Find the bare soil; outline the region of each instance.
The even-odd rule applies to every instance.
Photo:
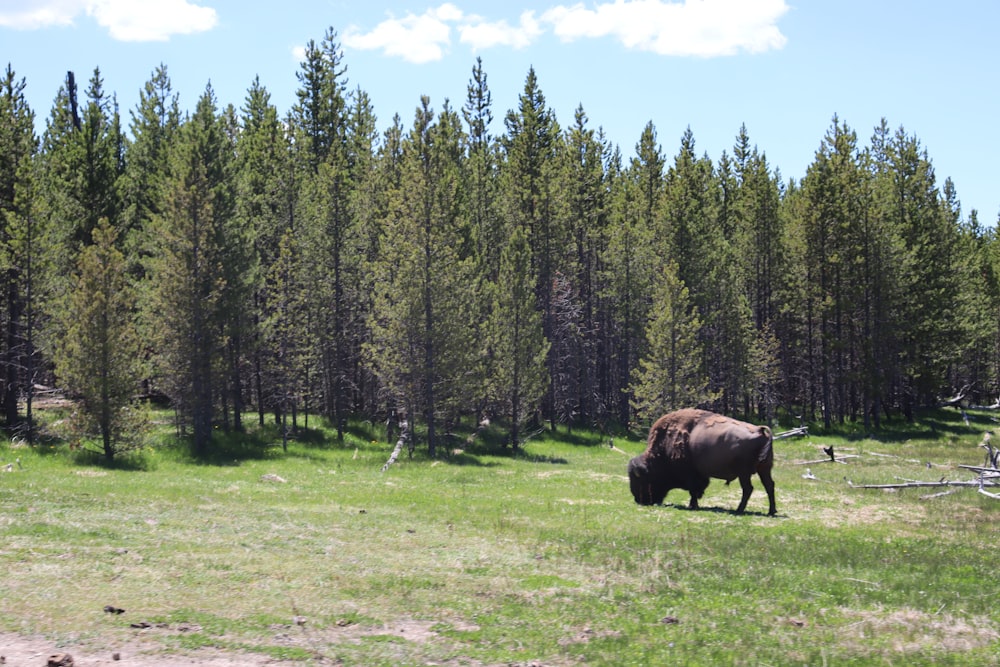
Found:
[[[120,646],[97,647],[91,646],[57,646],[51,641],[41,637],[29,637],[8,633],[0,633],[0,653],[4,667],[46,667],[50,657],[59,654],[67,654],[72,657],[74,667],[116,666],[121,667],[249,667],[289,665],[294,663],[275,660],[258,654],[225,652],[213,649],[203,649],[182,654],[166,654],[162,645],[137,639]]]

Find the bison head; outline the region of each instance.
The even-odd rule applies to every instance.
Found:
[[[643,505],[657,505],[662,503],[669,489],[664,483],[661,475],[653,475],[648,467],[646,458],[643,454],[631,459],[627,467],[630,483],[631,491],[636,503]]]

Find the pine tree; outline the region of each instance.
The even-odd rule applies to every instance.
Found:
[[[320,44],[310,39],[305,48],[305,58],[296,74],[300,86],[296,93],[297,101],[291,110],[290,119],[297,132],[297,146],[310,170],[314,173],[337,144],[343,142],[346,77],[346,67],[343,63],[343,54],[334,29],[328,28]]]
[[[0,81],[0,213],[5,214],[16,212],[19,201],[18,190],[23,187],[30,174],[27,168],[37,149],[37,139],[34,132],[34,114],[27,103],[25,95],[26,80],[17,78],[9,64]]]
[[[234,174],[236,185],[235,219],[247,238],[246,247],[252,249],[247,276],[251,305],[245,321],[244,338],[252,347],[253,385],[257,399],[258,423],[263,426],[265,409],[269,406],[264,393],[276,393],[269,387],[265,389],[265,363],[272,361],[267,352],[274,353],[261,341],[263,324],[271,315],[266,308],[270,300],[268,276],[279,257],[281,240],[292,230],[293,218],[290,201],[295,184],[289,156],[290,148],[288,138],[267,91],[256,78],[248,91],[242,112],[240,135],[236,145],[237,155]],[[276,391],[283,396],[286,392]]]
[[[100,69],[95,69],[86,91],[86,102],[81,108],[73,72],[68,73],[66,82],[57,95],[43,138],[43,147],[40,163],[39,189],[46,201],[47,259],[53,268],[49,273],[49,288],[55,294],[65,293],[68,281],[76,266],[76,256],[82,248],[92,242],[91,232],[100,219],[106,219],[115,227],[121,226],[123,208],[120,193],[124,163],[125,140],[121,129],[116,100],[105,95]]]
[[[361,259],[356,252],[357,224],[352,214],[351,201],[353,186],[347,132],[348,109],[345,92],[346,82],[343,56],[335,31],[329,29],[319,46],[311,41],[306,48],[306,58],[298,75],[300,86],[291,116],[295,132],[295,145],[302,176],[299,204],[304,266],[307,270],[302,278],[305,289],[310,290],[309,335],[315,346],[314,355],[319,364],[323,411],[336,425],[339,440],[344,438],[350,397],[355,389],[350,385],[355,363],[350,356],[355,347],[347,335],[358,320],[349,289]]]
[[[550,300],[550,332],[547,338],[550,343],[549,359],[551,390],[551,418],[553,430],[556,423],[566,424],[570,428],[581,415],[580,393],[582,389],[580,379],[586,371],[581,366],[587,341],[583,320],[582,302],[572,280],[559,270],[552,277]]]
[[[933,167],[918,139],[899,128],[889,145],[888,157],[892,176],[892,196],[885,214],[903,244],[907,271],[902,288],[907,298],[901,305],[902,355],[906,385],[903,390],[908,400],[916,400],[918,404],[928,404],[947,391],[947,369],[953,357],[955,341],[958,337],[954,281],[958,270],[955,249],[959,242],[957,222],[942,203]],[[905,409],[910,415],[913,405]]]
[[[732,221],[726,219],[725,173],[716,174],[708,157],[696,157],[694,137],[689,128],[682,137],[680,150],[667,174],[664,201],[662,235],[669,243],[663,252],[677,259],[678,276],[687,288],[703,322],[699,335],[703,352],[702,367],[709,379],[711,392],[719,402],[713,407],[725,413],[735,412],[743,405],[748,386],[747,365],[754,338],[742,277],[736,269],[738,262],[733,240]]]
[[[40,224],[42,217],[36,202],[36,176],[33,162],[37,151],[38,143],[34,130],[34,114],[27,103],[25,95],[26,80],[18,80],[9,64],[0,82],[0,274],[3,292],[3,317],[6,326],[5,345],[0,358],[3,365],[4,390],[0,393],[3,403],[3,414],[8,428],[19,425],[18,398],[22,387],[27,388],[27,440],[32,441],[32,389],[37,364],[34,335],[41,238]]]
[[[299,334],[304,308],[304,296],[297,278],[299,271],[298,247],[293,232],[289,227],[278,242],[277,258],[267,267],[266,281],[268,288],[264,295],[266,299],[262,309],[265,319],[260,323],[262,352],[268,363],[267,400],[274,409],[277,420],[281,428],[283,448],[287,451],[287,441],[290,431],[288,420],[290,414],[294,415],[294,408],[298,395],[304,388],[304,379],[299,371],[303,363],[304,342]],[[296,425],[291,426],[292,432]]]
[[[647,123],[635,148],[636,153],[625,170],[620,167],[620,156],[613,161],[618,166],[609,170],[611,185],[611,211],[607,244],[604,254],[605,285],[607,300],[610,305],[612,322],[609,326],[615,341],[613,352],[617,359],[617,418],[621,424],[629,424],[632,404],[631,386],[633,375],[645,346],[645,325],[648,315],[658,250],[663,245],[654,242],[662,204],[664,161],[653,124]]]
[[[374,415],[379,402],[377,379],[363,360],[363,346],[371,339],[368,325],[373,306],[372,298],[375,274],[370,269],[378,257],[388,204],[387,185],[380,169],[379,153],[381,149],[377,129],[377,121],[370,97],[359,88],[353,92],[347,120],[347,138],[349,173],[351,184],[348,205],[354,228],[347,252],[353,256],[352,267],[346,288],[352,303],[351,316],[347,322],[346,333],[349,343],[348,358],[349,386],[353,393],[352,410]]]
[[[756,146],[749,148],[749,138],[745,126],[742,126],[734,147],[737,187],[733,203],[734,231],[734,244],[756,329],[761,330],[776,318],[778,305],[775,294],[784,273],[781,263],[783,254],[781,221],[779,216],[780,196],[779,176],[772,171],[765,155],[758,152]]]
[[[170,152],[170,172],[163,201],[163,212],[155,219],[156,252],[151,261],[152,296],[147,315],[154,324],[150,329],[158,334],[156,345],[162,381],[177,410],[181,425],[191,424],[193,451],[201,457],[207,454],[211,443],[216,394],[220,388],[218,370],[223,362],[220,352],[224,347],[221,337],[226,328],[228,260],[232,241],[229,225],[232,214],[232,203],[229,158],[233,151],[216,111],[214,91],[209,86],[199,100],[195,113],[180,129],[180,136]]]
[[[679,408],[705,405],[716,398],[708,389],[708,375],[701,369],[702,348],[698,337],[701,321],[687,288],[679,278],[677,264],[669,259],[658,274],[653,298],[652,313],[646,327],[647,351],[636,369],[633,388],[634,408],[643,421],[652,421],[662,414]]]
[[[547,106],[534,69],[530,67],[517,110],[509,110],[505,119],[506,134],[501,138],[504,160],[501,166],[502,205],[509,227],[520,226],[527,231],[532,252],[532,270],[537,279],[535,292],[538,305],[543,313],[543,331],[550,341],[553,328],[553,282],[568,240],[560,224],[555,182],[558,166],[556,158],[560,131],[553,112]],[[554,424],[554,384],[550,384],[550,392],[542,411]],[[551,358],[547,361],[551,377],[556,372],[555,361]]]
[[[483,70],[481,58],[477,58],[467,90],[467,100],[462,112],[468,128],[468,165],[464,172],[466,176],[472,234],[478,259],[485,280],[495,280],[499,270],[500,255],[505,245],[505,233],[503,223],[497,211],[497,145],[489,130],[493,119],[492,106],[492,96],[487,83],[487,75]]]
[[[588,118],[581,105],[574,114],[574,123],[565,133],[564,141],[565,149],[561,188],[566,192],[566,228],[573,252],[565,263],[564,270],[573,286],[579,309],[580,342],[575,346],[574,373],[565,386],[557,385],[556,389],[571,395],[579,418],[603,418],[607,411],[608,389],[608,370],[603,351],[608,345],[600,301],[603,257],[599,250],[607,246],[606,183],[604,165],[606,148],[601,135],[588,127]]]
[[[987,360],[988,376],[985,380],[982,389],[987,392],[992,399],[1000,403],[1000,349],[1000,239],[994,227],[985,233],[982,250],[981,269],[985,289],[979,296],[984,311],[982,336],[984,348],[983,353]],[[978,224],[978,212],[974,210],[970,213],[970,217]]]
[[[124,256],[117,247],[117,231],[102,219],[92,231],[93,244],[86,246],[79,255],[77,272],[60,314],[60,341],[53,351],[57,375],[65,388],[80,397],[88,432],[96,431],[101,438],[103,454],[108,461],[141,444],[141,433],[136,433],[137,422],[131,399],[136,393],[141,345],[135,321],[136,297],[127,280]]]
[[[37,257],[44,260],[45,268],[41,273],[41,291],[49,297],[40,302],[39,320],[50,321],[58,314],[55,302],[68,290],[68,280],[76,266],[76,254],[80,248],[72,241],[73,231],[88,215],[83,209],[82,185],[86,154],[82,146],[83,136],[76,81],[73,72],[68,72],[64,84],[57,93],[43,134],[35,172],[36,195],[33,199],[34,211],[40,223],[37,227],[45,234],[40,240],[46,251]],[[4,396],[4,412],[10,425],[17,424],[17,402],[22,383],[14,367],[8,362]],[[15,350],[23,349],[18,329],[24,306],[13,298],[18,294],[8,293],[9,312],[14,316],[8,320],[5,335],[7,355],[15,355]]]
[[[534,278],[531,271],[531,255],[524,230],[516,227],[502,253],[498,278],[492,289],[493,303],[488,326],[488,346],[494,360],[491,383],[496,404],[501,407],[508,424],[508,440],[515,449],[520,445],[522,426],[537,410],[546,390],[548,379],[545,363],[549,346],[542,333],[542,319],[534,298]]]
[[[949,382],[956,390],[969,385],[969,399],[983,405],[992,402],[991,386],[994,375],[991,367],[992,321],[989,256],[990,232],[979,223],[977,210],[971,210],[968,219],[963,220],[954,184],[949,177],[942,187],[941,197],[946,216],[958,231],[959,239],[955,256],[956,275],[952,279],[955,302],[955,340],[958,360],[949,365]]]
[[[867,185],[864,171],[861,167],[855,132],[835,117],[833,123],[808,170],[802,186],[807,205],[804,223],[807,302],[805,309],[810,319],[809,328],[812,338],[811,373],[820,380],[819,395],[825,425],[831,425],[833,418],[842,421],[847,417],[849,406],[848,397],[861,353],[861,340],[857,328],[859,304],[864,303],[855,274],[863,262],[862,252],[867,243],[864,222],[870,218],[866,210]]]
[[[716,233],[715,188],[711,161],[706,157],[698,158],[695,152],[695,139],[689,127],[682,136],[680,149],[666,175],[660,230],[657,236],[666,242],[661,251],[664,255],[676,258],[680,278],[688,288],[699,307],[704,306],[710,292],[709,286],[712,269],[718,258],[721,235]]]
[[[123,212],[122,219],[123,234],[122,242],[128,253],[132,271],[141,275],[143,258],[150,253],[148,223],[160,210],[160,203],[168,168],[167,156],[171,143],[175,140],[180,123],[179,97],[173,91],[166,65],[162,64],[155,69],[139,94],[139,102],[131,114],[130,132],[132,139],[126,150],[126,163],[122,181]]]
[[[657,141],[657,135],[653,123],[649,122],[645,127],[635,148],[636,154],[629,167],[631,178],[635,183],[637,191],[637,212],[639,224],[645,229],[654,230],[660,215],[665,184],[664,179],[665,160],[660,146]]]
[[[457,116],[446,104],[436,123],[426,96],[416,111],[413,127],[403,144],[400,187],[393,195],[391,217],[382,254],[376,267],[381,288],[375,298],[371,327],[374,338],[367,348],[370,360],[384,385],[393,393],[396,404],[405,407],[411,421],[420,415],[426,428],[429,455],[436,456],[438,419],[442,416],[454,416],[469,394],[468,377],[475,358],[470,310],[473,280],[472,260],[459,254],[467,229],[461,206],[461,130]]]
[[[607,246],[602,249],[603,297],[608,304],[609,316],[607,327],[612,343],[608,350],[609,362],[614,362],[612,387],[615,397],[613,408],[615,417],[620,424],[628,424],[631,414],[630,388],[632,371],[636,367],[645,331],[645,306],[649,293],[648,287],[653,265],[650,229],[640,227],[638,212],[638,189],[629,171],[622,168],[620,153],[616,151],[609,165],[609,217]]]
[[[95,69],[86,91],[87,101],[82,114],[80,131],[74,135],[78,138],[74,145],[75,168],[79,170],[75,175],[76,188],[73,195],[83,216],[81,220],[63,220],[68,225],[69,239],[72,248],[92,243],[91,233],[101,219],[106,219],[116,225],[120,224],[122,207],[119,189],[119,179],[124,166],[122,155],[123,140],[116,99],[107,97],[103,89],[103,81],[99,69]]]

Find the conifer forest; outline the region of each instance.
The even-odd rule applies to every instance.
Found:
[[[351,419],[407,420],[431,457],[456,419],[489,419],[503,427],[511,447],[544,426],[605,428],[647,424],[666,410],[695,405],[765,423],[782,414],[830,423],[856,420],[871,428],[958,395],[988,405],[1000,397],[1000,245],[994,225],[962,211],[953,182],[939,181],[919,138],[887,122],[858,130],[834,115],[805,173],[786,179],[744,128],[733,128],[733,148],[716,157],[700,154],[690,129],[676,140],[659,136],[652,123],[637,129],[634,146],[612,145],[581,106],[565,116],[548,107],[537,74],[529,69],[515,109],[495,109],[482,61],[473,62],[462,105],[415,100],[413,117],[380,120],[362,87],[348,89],[344,56],[333,30],[307,45],[292,108],[276,109],[263,82],[254,79],[241,102],[221,102],[207,85],[193,109],[181,110],[165,64],[153,70],[133,109],[121,110],[96,69],[87,78],[68,73],[48,111],[28,108],[24,81],[9,64],[0,79],[0,419],[11,432],[31,434],[33,402],[54,388],[76,399],[109,459],[128,436],[137,400],[168,401],[195,453],[210,450],[215,429],[237,430],[270,421],[301,425],[308,415],[322,415],[342,434]]]

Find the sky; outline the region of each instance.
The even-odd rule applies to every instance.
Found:
[[[0,67],[8,63],[27,84],[26,93],[41,132],[67,71],[74,70],[81,93],[98,66],[107,92],[115,94],[127,127],[143,86],[160,64],[165,65],[182,110],[192,110],[210,82],[220,105],[242,106],[251,83],[258,75],[282,116],[293,106],[304,46],[311,40],[320,43],[329,27],[335,30],[343,50],[348,90],[363,89],[371,98],[381,130],[389,126],[397,112],[408,128],[424,94],[438,111],[447,100],[460,110],[477,56],[481,58],[493,102],[493,135],[503,135],[506,111],[516,108],[530,67],[535,70],[540,90],[563,128],[572,125],[577,107],[629,160],[645,125],[652,122],[667,160],[678,154],[682,134],[690,127],[698,152],[715,160],[732,148],[741,126],[784,180],[803,178],[835,116],[852,128],[865,146],[882,119],[920,140],[935,168],[939,187],[951,177],[966,217],[977,208],[981,223],[994,225],[1000,211],[1000,3],[966,0],[573,0],[526,1],[438,0],[349,2],[342,0],[0,0]]]

